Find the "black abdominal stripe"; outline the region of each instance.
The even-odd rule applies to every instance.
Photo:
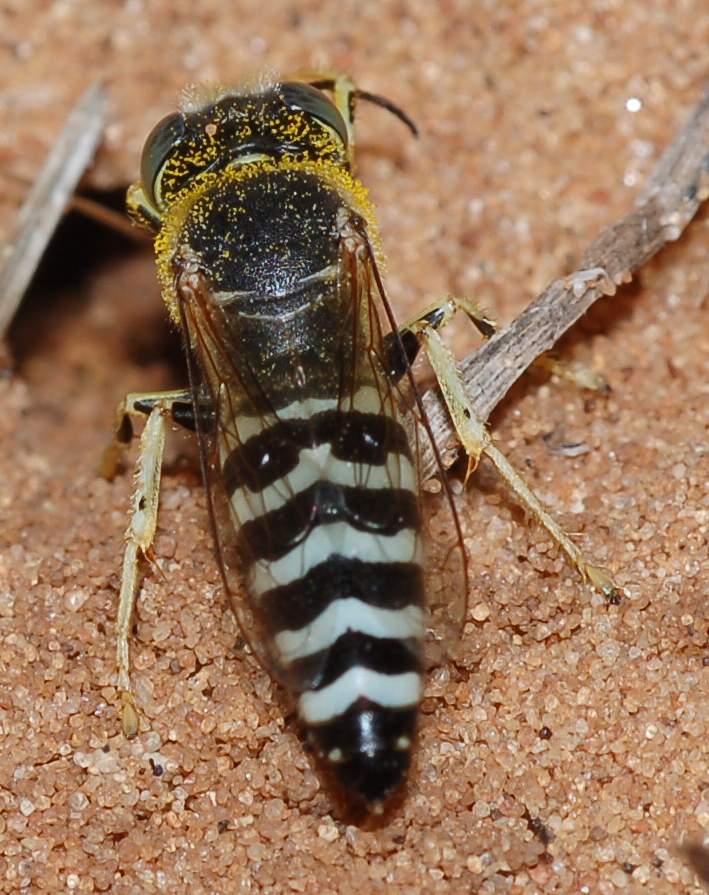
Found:
[[[420,644],[425,630],[417,476],[405,431],[395,418],[382,412],[381,398],[374,387],[366,385],[348,397],[345,408],[334,398],[305,398],[280,409],[270,417],[240,417],[221,429],[220,458],[251,598],[266,626],[281,674],[297,697],[299,716],[308,727],[318,729],[318,740],[331,761],[337,762],[362,724],[362,712],[372,714],[372,744],[394,737],[386,747],[409,750],[416,708],[421,696]]]

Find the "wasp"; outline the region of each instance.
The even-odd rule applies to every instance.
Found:
[[[257,654],[290,694],[314,749],[352,798],[377,812],[401,786],[409,768],[423,686],[423,644],[428,624],[418,457],[421,438],[430,434],[411,369],[420,348],[427,354],[472,465],[485,452],[526,507],[546,526],[586,577],[607,590],[607,574],[588,563],[501,454],[472,410],[453,358],[440,337],[440,330],[461,309],[486,337],[495,326],[472,302],[448,298],[398,328],[384,289],[376,218],[366,190],[354,174],[354,109],[361,99],[385,107],[416,132],[411,120],[390,101],[359,89],[343,75],[319,75],[298,80],[267,80],[233,89],[193,90],[180,110],[159,122],[144,143],[139,182],[128,190],[128,210],[134,220],[154,231],[158,274],[169,316],[182,333],[190,388],[166,393],[128,395],[118,410],[115,442],[106,464],[112,469],[133,435],[132,417],[148,416],[141,438],[132,515],[127,534],[117,626],[117,660],[124,733],[135,736],[140,723],[129,676],[129,632],[138,586],[139,559],[149,555],[156,526],[162,452],[168,420],[197,432],[219,567],[242,629]],[[452,545],[440,551],[451,573],[438,578],[439,586],[465,589],[465,559],[457,514],[444,478],[444,491],[451,505]]]

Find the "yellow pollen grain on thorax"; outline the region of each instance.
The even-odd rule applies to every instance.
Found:
[[[179,325],[180,319],[173,266],[173,259],[181,247],[186,218],[197,201],[211,190],[226,183],[242,183],[266,173],[288,171],[301,172],[314,175],[336,191],[347,205],[365,220],[367,227],[367,235],[378,262],[382,264],[382,255],[378,228],[374,208],[368,196],[368,189],[347,171],[337,165],[327,161],[285,159],[280,161],[261,161],[200,175],[176,195],[162,217],[162,226],[154,241],[158,274],[164,302],[173,321]]]

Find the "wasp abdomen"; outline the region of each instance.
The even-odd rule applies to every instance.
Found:
[[[394,417],[382,412],[380,397],[372,386],[364,386],[345,400],[320,398],[295,402],[277,412],[278,420],[239,442],[223,460],[223,473],[234,513],[241,523],[238,537],[246,565],[247,584],[269,635],[282,675],[297,698],[299,713],[318,751],[331,763],[344,783],[369,802],[385,797],[400,781],[408,767],[421,686],[420,644],[424,629],[423,582],[419,553],[420,520],[416,478],[406,432]],[[235,422],[237,430],[249,432],[254,427],[254,417]]]

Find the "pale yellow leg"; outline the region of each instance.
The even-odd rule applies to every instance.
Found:
[[[118,684],[121,701],[121,725],[126,737],[135,737],[139,728],[139,717],[130,682],[129,641],[139,582],[139,562],[141,557],[149,557],[157,522],[161,469],[165,439],[166,419],[170,416],[175,402],[190,402],[190,393],[182,390],[155,394],[129,394],[118,408],[116,438],[112,447],[104,457],[104,471],[113,474],[122,449],[127,445],[132,435],[131,415],[143,415],[151,407],[140,441],[130,522],[125,534],[125,545],[116,629],[116,651]]]
[[[400,333],[409,330],[416,333],[423,325],[428,324],[438,331],[450,322],[458,311],[462,311],[486,339],[492,337],[497,329],[495,321],[473,301],[463,298],[447,297],[441,301],[433,304],[400,328]],[[548,352],[539,356],[534,362],[534,366],[541,368],[578,387],[603,393],[608,393],[610,389],[606,381],[601,375],[588,370],[579,364],[571,368],[556,358],[553,353]]]
[[[494,320],[490,317],[474,302],[468,299],[449,296],[432,304],[401,327],[398,332],[402,333],[408,330],[415,333],[419,332],[424,325],[440,330],[450,322],[458,311],[462,311],[471,321],[485,338],[489,338],[495,334],[497,326]]]
[[[551,353],[547,352],[539,356],[535,361],[534,366],[544,369],[577,387],[605,394],[609,394],[611,390],[609,385],[603,376],[579,364],[574,364],[573,368],[560,361]]]
[[[111,479],[115,476],[126,449],[133,439],[132,417],[146,418],[154,406],[160,405],[165,413],[171,414],[173,406],[177,404],[192,405],[192,393],[188,390],[182,389],[150,393],[129,393],[119,405],[116,412],[114,435],[112,442],[105,450],[100,465],[99,472],[104,478]]]
[[[418,336],[422,343],[437,379],[462,445],[474,468],[483,452],[487,455],[521,503],[550,534],[578,569],[584,579],[589,581],[610,600],[617,601],[621,593],[606,570],[588,562],[582,553],[546,510],[530,488],[505,457],[495,446],[483,423],[475,414],[456,366],[455,360],[437,332],[438,326],[432,324],[425,318],[433,313],[429,311],[407,327]]]

